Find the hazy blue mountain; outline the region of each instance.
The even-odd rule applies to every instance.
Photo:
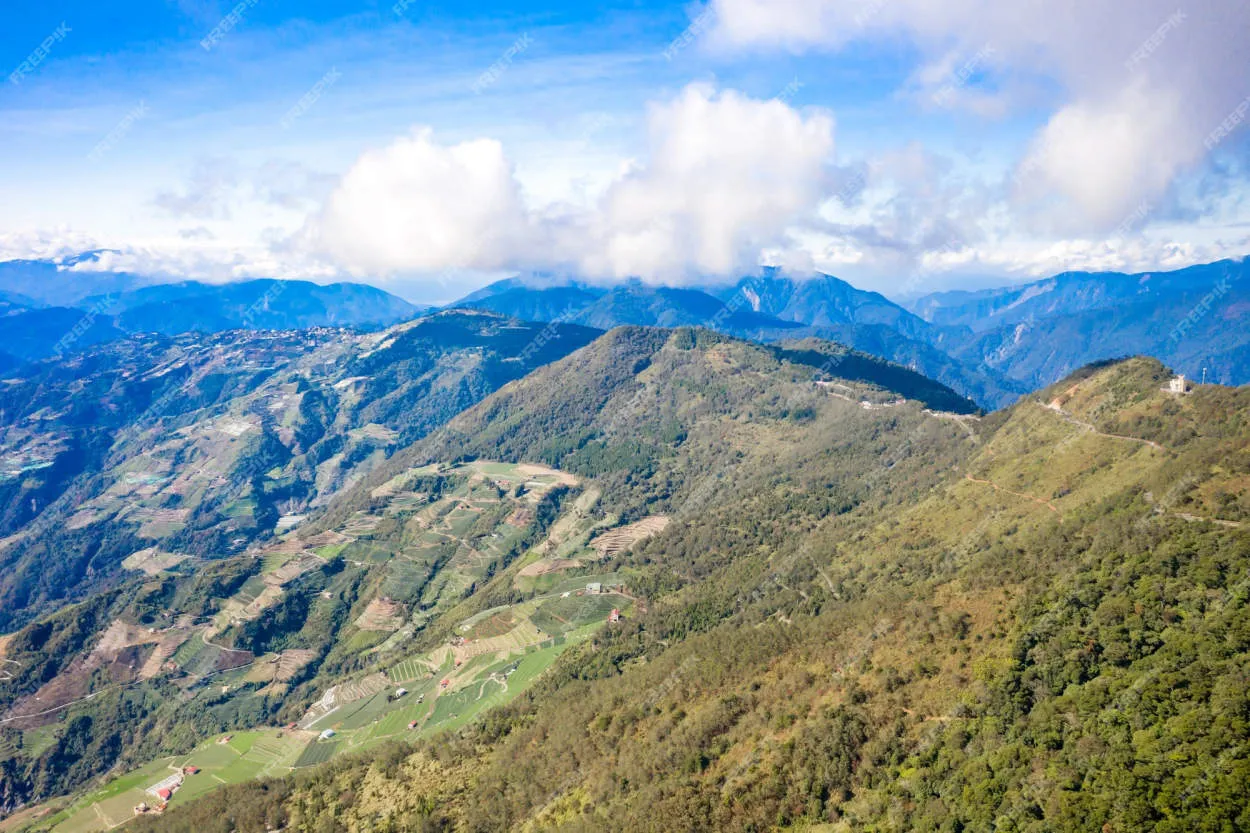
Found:
[[[842,325],[884,325],[907,337],[937,344],[943,339],[939,329],[878,293],[861,290],[838,278],[822,274],[806,279],[790,278],[775,270],[766,270],[763,275],[744,278],[731,287],[723,289],[718,293],[725,301],[741,294],[755,311],[784,320],[819,327],[832,327]]]
[[[1198,378],[1205,367],[1209,381],[1235,385],[1250,382],[1250,327],[1246,327],[1250,303],[1246,261],[1223,261],[1170,272],[1127,275],[1116,273],[1068,273],[1019,287],[968,293],[941,293],[918,299],[911,307],[934,323],[966,326],[974,332],[962,344],[952,345],[949,351],[966,362],[978,360],[1031,388],[1049,384],[1093,360],[1145,353],[1188,375]]]
[[[375,327],[384,326],[413,317],[422,309],[378,288],[361,284],[343,283],[321,285],[304,281],[260,279],[216,285],[192,281],[148,287],[113,297],[106,296],[85,299],[82,306],[98,306],[116,316],[122,329],[133,332],[151,331],[169,334],[190,331],[219,331],[241,327],[251,329],[293,329],[314,326]]]
[[[169,335],[187,332],[219,332],[233,329],[274,330],[327,326],[374,329],[412,318],[422,309],[373,286],[346,283],[320,285],[309,282],[262,279],[216,285],[190,281],[141,287],[133,290],[87,295],[77,299],[75,305],[21,306],[18,294],[8,294],[0,299],[0,325],[3,329],[4,350],[19,359],[32,360],[79,350],[132,333],[153,332]]]
[[[772,269],[729,285],[676,289],[629,284],[612,290],[551,276],[516,278],[492,284],[461,302],[510,315],[539,320],[572,320],[605,329],[622,324],[676,325],[702,324],[731,334],[769,341],[813,336],[833,340],[904,365],[944,383],[988,407],[1000,407],[1091,362],[1133,354],[1149,354],[1196,378],[1206,368],[1209,380],[1229,384],[1250,383],[1250,329],[1244,325],[1250,302],[1245,261],[1224,261],[1172,271],[1135,274],[1071,272],[1021,286],[929,294],[902,306],[877,293],[860,290],[831,275],[796,280]]]
[[[684,326],[708,326],[712,321],[718,329],[738,333],[758,330],[791,329],[794,324],[740,305],[729,305],[705,290],[651,286],[635,281],[612,287],[600,287],[573,281],[553,283],[553,279],[537,282],[522,277],[494,283],[460,300],[451,306],[483,309],[527,320],[563,320],[603,329],[626,325],[671,327]]]
[[[1072,370],[1094,360],[1136,354],[1150,354],[1190,377],[1199,378],[1205,367],[1208,381],[1234,385],[1250,383],[1250,293],[1245,286],[1231,284],[1228,291],[1215,299],[1210,288],[1176,294],[1164,301],[1151,299],[1070,313],[1062,313],[1001,326],[980,334],[956,355],[984,357],[990,365],[1034,388],[1058,380]],[[1183,331],[1177,328],[1192,315]],[[1207,297],[1213,297],[1204,314]]]
[[[50,260],[15,260],[0,262],[0,291],[15,300],[20,295],[30,306],[75,306],[89,296],[127,292],[156,283],[160,279],[121,272],[79,270],[72,267],[97,259],[101,252],[87,252],[64,260],[60,263]]]
[[[1053,315],[1066,315],[1128,303],[1136,305],[1143,302],[1167,304],[1178,296],[1212,288],[1227,275],[1234,282],[1245,275],[1245,263],[1238,261],[1226,260],[1172,271],[1129,274],[1113,272],[1098,273],[1069,272],[1026,284],[978,291],[951,291],[928,294],[908,303],[907,308],[932,324],[964,326],[976,331],[985,331],[1001,326]]]
[[[20,293],[0,291],[0,315],[10,314],[12,312],[42,306],[39,302],[34,299]]]
[[[118,327],[110,317],[91,314],[80,309],[54,306],[32,309],[15,307],[7,314],[0,312],[0,342],[3,350],[18,359],[29,361],[61,353],[77,351],[92,345],[122,337],[127,333]]]
[[[503,286],[493,285],[470,295],[458,302],[456,306],[488,310],[514,316],[524,320],[547,321],[560,319],[571,311],[578,312],[592,306],[605,294],[605,290],[576,286],[533,288],[521,285]]]

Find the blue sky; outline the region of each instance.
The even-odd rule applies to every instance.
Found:
[[[802,274],[821,269],[894,294],[988,281],[1017,280],[1067,268],[1158,268],[1245,252],[1244,135],[1238,120],[1210,151],[1200,147],[1250,93],[1246,61],[1226,32],[1247,18],[1242,4],[1219,0],[1190,16],[1165,3],[1022,3],[1009,17],[982,0],[957,0],[936,11],[918,0],[715,0],[712,4],[412,3],[177,0],[106,4],[60,0],[7,10],[0,61],[0,257],[53,255],[96,246],[119,250],[97,266],[214,279],[260,275],[366,279],[423,300],[445,300],[495,275],[524,271],[567,272],[608,281],[636,275],[665,284],[726,278],[769,262]]]

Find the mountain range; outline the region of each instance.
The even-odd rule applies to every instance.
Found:
[[[1250,264],[1244,260],[1218,262],[1173,271],[1132,274],[1108,273],[1067,273],[1020,287],[971,293],[941,293],[920,298],[910,305],[913,311],[935,325],[965,327],[973,332],[950,350],[955,357],[980,360],[1031,387],[1048,384],[1085,363],[1108,357],[1135,354],[1154,355],[1195,379],[1205,371],[1209,380],[1233,385],[1250,382],[1250,327],[1246,326],[1250,305]]]
[[[494,283],[450,305],[487,310],[532,320],[570,321],[605,329],[621,325],[706,327],[740,337],[769,342],[809,337],[836,341],[904,365],[948,385],[988,407],[1001,406],[1023,393],[1025,388],[988,369],[954,359],[930,342],[940,341],[940,330],[877,294],[861,291],[831,276],[801,282],[771,272],[729,287],[673,288],[646,285],[636,281],[609,287],[545,278],[514,278]]]
[[[447,306],[488,310],[529,322],[567,321],[602,330],[622,325],[705,327],[752,340],[772,342],[812,337],[841,343],[910,368],[947,385],[989,409],[1000,408],[1090,362],[1130,354],[1153,355],[1191,377],[1235,385],[1250,381],[1250,329],[1243,325],[1250,305],[1245,261],[1223,261],[1165,273],[1066,273],[1028,284],[973,292],[938,292],[900,304],[826,274],[800,279],[769,269],[732,283],[668,288],[634,281],[602,286],[566,276],[527,275],[497,281]],[[367,285],[252,280],[229,284],[163,283],[146,276],[88,270],[105,253],[91,252],[62,262],[14,261],[0,264],[0,319],[7,337],[0,347],[0,368],[141,332],[218,332],[233,328],[276,329],[316,326],[375,328],[417,316],[423,309]]]
[[[1194,378],[1206,369],[1209,380],[1236,385],[1250,381],[1250,328],[1244,324],[1250,305],[1245,261],[1226,261],[1169,272],[1129,275],[1114,273],[1069,273],[1021,286],[975,292],[947,292],[925,295],[903,306],[826,274],[801,280],[770,270],[728,286],[674,289],[632,283],[606,287],[546,276],[504,279],[454,303],[534,320],[568,320],[603,328],[624,324],[705,326],[742,337],[771,341],[812,336],[837,341],[907,366],[947,384],[989,408],[1002,407],[1027,392],[1052,383],[1090,361],[1137,353],[1154,355]]]

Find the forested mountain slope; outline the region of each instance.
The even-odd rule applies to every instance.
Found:
[[[759,355],[695,340],[696,361],[723,368],[711,379],[673,372],[649,381],[649,366],[675,371],[684,363],[665,352],[691,348],[669,340],[637,366],[642,332],[599,342],[636,366],[632,375],[579,354],[566,360],[565,371],[616,372],[618,381],[598,385],[586,374],[558,389],[540,373],[502,391],[413,449],[418,456],[489,453],[514,461],[532,454],[601,470],[604,492],[629,512],[664,506],[675,520],[651,539],[613,557],[646,607],[564,655],[535,687],[476,726],[377,756],[337,761],[297,778],[229,788],[138,828],[178,831],[275,828],[359,830],[756,830],[822,825],[831,830],[1233,830],[1250,825],[1250,703],[1245,675],[1250,663],[1250,533],[1250,390],[1204,386],[1183,397],[1163,392],[1169,373],[1154,360],[1139,359],[1087,369],[1003,412],[978,421],[909,404],[872,410],[783,366],[779,400],[755,388]],[[653,438],[609,390],[632,390],[647,424],[687,430]]]
[[[9,809],[77,787],[117,761],[114,778],[48,816],[48,825],[119,822],[171,765],[193,764],[229,781],[302,767],[347,751],[368,749],[402,735],[436,735],[523,694],[543,668],[602,628],[614,606],[630,620],[646,610],[648,596],[672,585],[673,574],[656,564],[625,564],[629,548],[715,504],[743,478],[800,468],[816,447],[840,456],[858,490],[834,505],[809,484],[813,509],[843,511],[868,494],[883,434],[906,442],[911,429],[928,421],[955,447],[964,435],[952,412],[933,418],[902,392],[970,413],[971,403],[905,369],[816,341],[782,351],[706,332],[624,328],[502,389],[446,427],[391,458],[289,533],[258,541],[239,555],[210,562],[176,559],[174,553],[151,547],[126,561],[143,576],[119,582],[114,590],[27,626],[4,642],[4,660],[13,673],[1,683]],[[237,759],[204,738],[221,731],[237,731],[240,744],[267,736],[264,755],[240,746]],[[463,327],[448,314],[427,324],[451,328],[438,341],[445,346]],[[174,805],[219,782],[200,778]],[[324,728],[338,732],[338,740],[317,740]]]
[[[591,341],[599,332],[575,325],[527,324],[483,313],[443,313],[368,335],[330,329],[266,332],[233,331],[213,336],[135,337],[61,359],[27,365],[0,383],[0,630],[8,630],[85,592],[109,587],[122,573],[122,560],[149,547],[177,560],[213,558],[243,551],[253,540],[270,534],[280,523],[294,524],[390,455],[506,383]]]

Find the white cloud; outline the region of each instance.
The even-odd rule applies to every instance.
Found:
[[[231,160],[222,158],[206,158],[197,162],[184,188],[179,191],[173,190],[161,191],[153,199],[154,205],[172,217],[202,219],[230,219],[232,215],[232,204],[244,183],[239,166]]]
[[[0,232],[0,261],[27,259],[52,259],[61,258],[100,248],[100,241],[96,237],[68,227],[29,229],[20,231]]]
[[[102,251],[95,257],[82,260],[69,267],[69,271],[94,272],[124,272],[160,278],[175,278],[220,282],[261,277],[285,278],[320,281],[337,279],[338,271],[307,258],[255,245],[243,246],[231,243],[161,239],[146,245],[122,245]]]
[[[1202,141],[1250,91],[1250,51],[1243,47],[1249,16],[1243,0],[1214,0],[1179,10],[1174,0],[1018,0],[1009,4],[990,0],[860,0],[714,0],[716,27],[710,35],[712,45],[723,49],[800,51],[840,48],[852,40],[893,37],[902,32],[920,47],[928,62],[911,78],[913,87],[941,90],[947,83],[938,80],[972,63],[991,76],[1031,76],[1057,88],[1059,97],[1024,166],[1017,198],[1023,206],[1045,194],[1052,203],[1047,212],[1028,212],[1046,225],[1065,218],[1070,224],[1111,230],[1141,203],[1160,200],[1177,175],[1193,169],[1206,151]],[[951,103],[997,113],[1007,102],[980,94],[957,82]]]
[[[834,149],[833,118],[824,110],[803,114],[779,100],[760,101],[729,91],[718,93],[704,85],[690,85],[672,102],[653,106],[650,115],[650,155],[645,163],[612,185],[603,199],[595,225],[595,249],[583,261],[588,272],[616,277],[636,276],[673,282],[694,275],[728,276],[757,266],[762,250],[782,243],[789,224],[813,215],[831,182],[827,170]]]
[[[367,151],[354,163],[305,230],[309,245],[355,274],[390,275],[399,272],[430,272],[450,268],[493,268],[523,257],[536,242],[520,189],[500,142],[482,138],[446,147],[435,142],[432,131],[424,128],[381,149]]]
[[[1140,84],[1132,84],[1108,100],[1078,101],[1059,110],[1042,130],[1018,174],[1016,196],[1019,205],[1027,211],[1055,195],[1049,210],[1034,212],[1043,225],[1073,232],[1083,228],[1131,230],[1152,211],[1177,174],[1200,157],[1202,150],[1202,129],[1187,117],[1179,91],[1166,89],[1150,92]]]
[[[588,206],[529,206],[501,145],[486,138],[448,146],[438,144],[428,128],[361,155],[305,229],[306,244],[356,274],[437,273],[448,269],[573,268],[590,278],[637,278],[676,283],[692,276],[729,276],[756,267],[764,250],[784,243],[789,224],[813,216],[830,182],[826,170],[833,152],[833,118],[823,110],[804,114],[778,100],[755,100],[732,91],[720,92],[706,85],[690,85],[673,100],[650,107],[647,155],[623,166],[621,174]]]

